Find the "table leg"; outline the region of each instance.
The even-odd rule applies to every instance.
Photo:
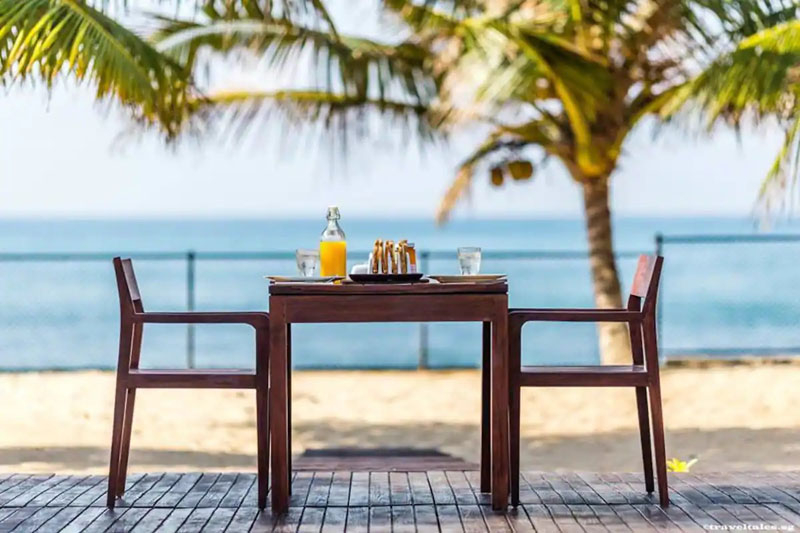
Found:
[[[481,492],[487,493],[491,491],[491,431],[490,427],[491,413],[490,403],[491,393],[491,322],[483,322],[482,341],[482,354],[481,381],[482,385],[481,394],[481,433],[480,484],[480,488]]]
[[[289,475],[291,476],[292,470],[292,350],[291,327],[291,323],[286,323],[286,341],[287,363],[287,429],[288,449],[287,458]],[[289,491],[291,494],[291,485]]]
[[[272,442],[272,513],[284,513],[288,511],[290,490],[288,454],[288,405],[290,400],[288,396],[287,326],[285,320],[285,305],[282,298],[272,296],[270,301],[270,431]]]
[[[492,508],[496,510],[506,510],[508,503],[509,481],[509,392],[508,343],[508,317],[507,296],[497,299],[491,323],[492,350],[491,357],[491,444],[492,459],[491,463],[492,473]]]

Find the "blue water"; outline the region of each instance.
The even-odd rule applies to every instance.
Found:
[[[707,244],[666,244],[662,292],[662,348],[666,354],[800,351],[800,242],[786,243]],[[110,260],[61,262],[0,261],[0,369],[115,367],[118,329],[118,303]],[[146,310],[183,310],[186,305],[186,264],[181,260],[137,260],[137,253],[159,251],[290,251],[315,245],[324,224],[322,220],[70,221],[5,221],[0,221],[0,252],[95,252],[133,255]],[[429,220],[362,220],[343,218],[349,250],[368,250],[376,237],[409,238],[421,249],[452,251],[452,258],[431,261],[430,273],[456,273],[455,247],[476,244],[486,250],[586,250],[585,233],[582,220],[459,220],[439,229]],[[350,325],[298,325],[293,332],[295,367],[416,367],[419,353],[419,326],[414,324]],[[592,294],[587,259],[505,260],[484,260],[483,272],[509,274],[511,306],[592,306]],[[266,274],[294,274],[294,261],[239,260],[235,261],[200,259],[197,264],[197,310],[268,310]],[[594,326],[570,324],[526,325],[522,357],[527,364],[578,364],[598,361]],[[652,252],[655,235],[756,233],[750,219],[624,219],[615,220],[616,249],[621,252]],[[200,326],[197,330],[197,366],[248,367],[253,366],[253,332],[245,326]],[[433,367],[477,366],[480,355],[480,327],[475,324],[432,324],[429,331],[429,363]],[[153,325],[144,331],[143,366],[182,366],[186,364],[186,330],[178,326]],[[636,261],[633,257],[618,261],[623,285],[626,290]],[[800,224],[785,223],[775,229],[781,233],[800,233]],[[351,264],[366,258],[350,255]]]

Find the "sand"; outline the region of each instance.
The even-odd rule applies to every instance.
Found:
[[[308,371],[294,373],[294,418],[293,451],[296,455],[307,448],[342,446],[407,446],[435,448],[473,462],[478,461],[480,396],[478,371],[388,371],[384,372]],[[714,368],[668,368],[662,372],[668,457],[699,457],[695,471],[800,469],[800,365],[746,365]],[[111,372],[85,372],[0,374],[0,472],[103,473],[107,468],[112,412],[114,377]],[[255,462],[254,392],[246,391],[175,391],[145,390],[138,393],[132,448],[131,471],[253,470]],[[522,397],[522,468],[548,470],[624,471],[641,469],[633,390],[609,389],[525,389]]]

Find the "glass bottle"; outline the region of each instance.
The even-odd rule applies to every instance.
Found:
[[[346,276],[346,237],[338,222],[340,218],[340,213],[338,207],[334,206],[329,206],[327,213],[327,226],[320,236],[320,276]]]

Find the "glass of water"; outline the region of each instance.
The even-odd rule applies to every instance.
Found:
[[[296,257],[297,265],[300,275],[304,277],[313,277],[317,270],[319,262],[319,251],[311,249],[298,249],[296,252]]]
[[[481,256],[481,248],[477,247],[460,247],[457,251],[458,258],[461,275],[476,275],[480,272]]]

